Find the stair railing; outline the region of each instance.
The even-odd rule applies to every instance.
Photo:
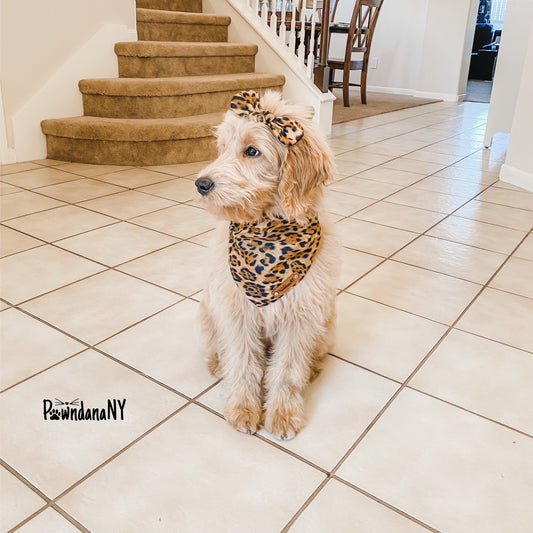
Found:
[[[288,52],[294,54],[300,67],[307,77],[316,84],[323,93],[328,92],[329,70],[327,63],[329,40],[329,28],[330,0],[233,0],[233,3],[241,4],[242,8],[254,24],[268,29],[273,39],[277,40]],[[322,13],[322,20],[319,21],[319,9]]]

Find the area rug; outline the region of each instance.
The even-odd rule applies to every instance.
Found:
[[[361,105],[359,88],[350,89],[350,107],[343,107],[342,89],[334,89],[333,94],[337,97],[334,103],[333,110],[333,124],[336,124],[389,112],[428,104],[437,102],[441,100],[422,98],[416,98],[411,96],[374,92],[367,91],[367,104]]]

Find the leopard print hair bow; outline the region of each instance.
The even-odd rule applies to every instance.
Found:
[[[259,95],[254,91],[244,91],[232,97],[230,108],[238,116],[247,118],[264,123],[269,127],[276,138],[282,143],[290,147],[300,141],[304,134],[302,126],[297,122],[286,116],[277,117],[272,113],[261,108],[260,104]]]

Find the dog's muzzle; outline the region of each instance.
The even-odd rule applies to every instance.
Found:
[[[207,195],[213,188],[215,184],[214,183],[211,179],[204,177],[200,177],[202,178],[198,178],[195,182],[196,187],[199,193],[203,196]]]

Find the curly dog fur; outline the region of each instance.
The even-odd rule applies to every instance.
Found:
[[[323,187],[333,180],[332,155],[323,136],[312,125],[309,110],[284,102],[278,93],[266,92],[261,99],[261,107],[279,117],[290,117],[302,125],[305,133],[302,139],[291,147],[278,141],[266,124],[239,117],[228,110],[217,132],[219,158],[199,173],[197,184],[204,178],[213,188],[201,195],[206,209],[223,221],[216,230],[209,281],[200,308],[200,318],[210,371],[223,379],[226,397],[224,416],[230,424],[240,431],[253,434],[263,425],[275,437],[282,440],[293,438],[304,425],[304,404],[302,395],[305,385],[318,375],[331,342],[335,321],[335,284],[339,261],[338,245],[329,220],[322,208]],[[280,299],[263,307],[259,307],[250,302],[232,279],[228,262],[228,222],[245,223],[282,218],[304,224],[317,214],[322,228],[320,244],[311,267],[303,279]],[[250,158],[250,146],[260,154]]]

